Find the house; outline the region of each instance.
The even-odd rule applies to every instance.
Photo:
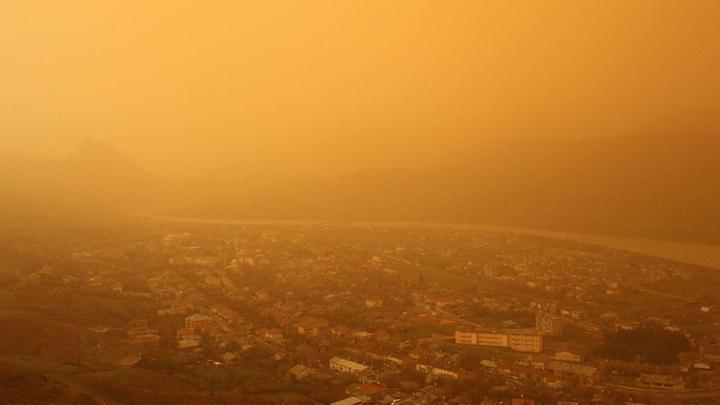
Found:
[[[486,359],[484,359],[480,361],[480,364],[481,366],[493,369],[497,368],[497,364],[495,361]]]
[[[309,336],[319,336],[320,332],[326,329],[328,325],[328,321],[323,319],[313,318],[307,318],[298,323],[297,330],[298,334]]]
[[[173,303],[170,307],[160,309],[156,312],[160,316],[175,315],[185,314],[189,312],[189,307],[187,304],[177,303]]]
[[[379,384],[371,383],[364,383],[360,384],[354,385],[347,389],[347,393],[355,396],[359,398],[371,398],[376,397],[388,391],[388,388]]]
[[[372,335],[372,334],[366,331],[360,331],[353,333],[353,337],[354,337],[358,339],[368,339],[373,336]]]
[[[569,362],[579,362],[583,361],[583,356],[579,354],[569,351],[560,351],[555,353],[553,357],[555,360]]]
[[[229,363],[233,362],[237,360],[238,356],[236,353],[232,352],[226,352],[221,355],[221,358],[224,363]]]
[[[369,308],[378,308],[383,306],[384,302],[382,298],[370,298],[366,299],[366,307]]]
[[[317,371],[302,364],[298,364],[288,370],[288,374],[296,380],[300,381],[312,377]]]
[[[159,346],[160,337],[156,331],[152,329],[147,329],[141,332],[139,331],[134,331],[128,334],[128,342],[134,345],[149,348],[155,348]]]
[[[196,339],[186,338],[185,338],[178,340],[176,347],[179,349],[191,349],[196,348],[200,346],[200,341]]]
[[[350,335],[352,332],[350,329],[342,325],[338,325],[331,328],[330,327],[330,331],[333,336],[341,337]]]
[[[176,337],[178,340],[187,339],[187,338],[199,340],[200,336],[196,333],[194,329],[188,328],[179,328],[176,333]]]
[[[593,378],[597,374],[598,368],[582,364],[565,362],[554,360],[550,360],[552,361],[548,361],[547,368],[549,370],[559,373],[574,375],[586,378]]]
[[[679,376],[654,374],[642,374],[637,380],[638,385],[642,387],[665,389],[673,390],[676,389],[685,389],[685,384],[683,378]]]
[[[210,307],[211,312],[226,322],[231,324],[238,323],[242,321],[242,317],[235,311],[222,304],[218,303],[213,303]]]
[[[281,341],[284,337],[283,333],[279,330],[275,329],[271,329],[261,328],[256,331],[257,335],[264,339],[272,341]]]
[[[459,374],[457,372],[450,370],[423,364],[416,364],[416,370],[430,375],[434,377],[447,378],[456,380],[459,378]]]
[[[194,314],[189,316],[185,318],[185,328],[193,330],[198,333],[207,334],[219,331],[220,327],[215,319],[205,315],[198,314]]]
[[[154,348],[159,346],[160,337],[157,330],[148,328],[147,320],[142,319],[137,319],[130,322],[127,331],[128,342],[131,344],[147,348]]]

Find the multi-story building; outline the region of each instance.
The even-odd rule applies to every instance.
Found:
[[[704,358],[714,362],[720,362],[720,346],[716,345],[706,345],[700,347],[700,352]]]
[[[604,337],[604,331],[598,326],[588,321],[569,321],[564,325],[563,329],[566,334],[585,337],[599,340]]]
[[[511,330],[513,331],[495,332],[475,332],[455,331],[455,343],[460,344],[473,345],[491,347],[509,348],[516,351],[538,353],[543,350],[543,336],[532,331],[520,330]]]
[[[477,345],[477,333],[473,332],[455,331],[455,344]]]
[[[356,374],[365,371],[368,367],[368,366],[342,358],[338,357],[334,357],[330,359],[329,364],[330,369],[331,369],[345,373]]]
[[[508,347],[508,335],[503,333],[477,333],[476,341],[476,345],[482,346],[493,347]]]
[[[544,336],[556,336],[561,334],[563,329],[563,322],[562,318],[554,314],[546,312],[538,312],[535,317],[536,323],[536,328],[539,333]]]
[[[524,352],[538,353],[542,352],[543,348],[543,340],[542,335],[536,334],[508,334],[507,337],[508,347],[514,350]]]

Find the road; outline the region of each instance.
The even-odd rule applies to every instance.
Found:
[[[695,300],[689,298],[662,292],[643,288],[637,288],[638,291],[641,292],[665,297],[679,300],[690,303],[695,302]]]
[[[639,387],[611,384],[598,384],[595,388],[605,389],[632,394],[656,396],[668,397],[676,399],[688,399],[711,398],[720,398],[720,388],[678,389],[680,390],[664,389],[658,389]]]

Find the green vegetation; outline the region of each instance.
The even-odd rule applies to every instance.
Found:
[[[607,336],[602,344],[597,350],[598,355],[612,359],[626,361],[638,361],[656,364],[669,364],[678,362],[678,354],[691,350],[690,344],[687,339],[682,333],[669,331],[655,326],[644,326],[637,329],[628,331],[622,330]]]

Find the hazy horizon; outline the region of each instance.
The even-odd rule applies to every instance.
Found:
[[[9,0],[0,9],[0,404],[384,405],[574,405],[583,404],[696,405],[720,401],[720,0],[122,0]]]
[[[167,177],[199,176],[229,167],[250,171],[288,173],[335,173],[371,167],[430,167],[450,163],[458,156],[498,140],[519,138],[539,141],[566,138],[662,134],[720,133],[720,82],[716,70],[720,61],[719,2],[645,1],[518,3],[459,1],[450,6],[428,1],[398,2],[218,2],[202,7],[191,2],[126,2],[121,6],[85,2],[57,5],[43,1],[7,3],[0,19],[0,34],[9,41],[0,50],[0,134],[0,151],[58,158],[71,153],[82,138],[94,137],[110,144],[139,165]]]

